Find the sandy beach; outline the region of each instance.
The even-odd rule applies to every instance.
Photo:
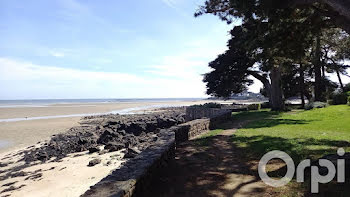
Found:
[[[58,162],[59,161],[50,161],[43,163],[38,163],[34,165],[23,168],[18,175],[1,180],[0,189],[0,194],[5,196],[8,195],[16,197],[26,196],[31,197],[66,197],[79,196],[89,189],[89,187],[97,183],[112,171],[118,168],[126,161],[122,159],[123,155],[122,151],[118,151],[101,155],[97,153],[89,154],[86,152],[72,154]],[[19,161],[20,157],[14,151],[10,154],[0,154],[0,158],[7,158],[1,162],[11,163],[7,166],[0,169],[3,170],[21,168],[25,163]],[[90,161],[96,158],[100,159],[102,161],[98,165],[91,167],[87,166]],[[2,177],[6,173],[0,173]]]
[[[25,120],[12,122],[0,121],[0,153],[8,152],[26,147],[35,144],[40,141],[48,139],[52,135],[67,131],[70,128],[78,125],[79,120],[85,115],[115,112],[141,112],[163,106],[186,106],[210,102],[207,100],[201,100],[197,101],[183,101],[161,102],[136,102],[114,103],[86,103],[64,104],[58,104],[38,106],[12,107],[0,107],[0,120],[19,118],[24,118]],[[40,117],[44,119],[31,120],[29,118]],[[65,117],[61,118],[60,116],[69,116],[72,115],[77,115],[72,117]],[[51,117],[53,116],[58,116],[59,118]]]
[[[104,153],[104,146],[99,147],[100,151],[92,153],[86,151],[69,154],[63,158],[58,160],[54,157],[46,161],[40,161],[28,162],[23,160],[26,151],[31,151],[34,149],[45,146],[52,135],[60,133],[66,132],[71,128],[80,125],[81,117],[69,117],[67,118],[55,118],[6,122],[0,122],[0,140],[6,143],[1,147],[0,160],[0,196],[49,196],[80,196],[92,186],[108,175],[108,174],[122,166],[125,161],[128,161],[124,157],[126,149],[111,152],[106,149]],[[156,106],[181,106],[205,103],[206,101],[195,101],[191,102],[130,103],[114,104],[96,104],[85,106],[83,104],[57,105],[42,107],[0,108],[0,113],[2,118],[15,118],[23,116],[32,117],[40,117],[60,115],[67,115],[79,113],[104,113],[116,110],[131,109],[135,113],[146,110],[154,110]],[[100,161],[96,164],[90,167],[90,162],[96,159]],[[134,108],[136,107],[146,107],[144,108]]]
[[[88,151],[70,154],[59,160],[52,160],[36,163],[29,165],[23,161],[23,151],[32,150],[37,147],[41,147],[45,146],[52,136],[61,133],[65,133],[72,127],[80,126],[80,122],[84,122],[81,117],[88,115],[97,114],[118,113],[122,114],[135,113],[145,113],[158,111],[156,108],[176,106],[188,106],[198,104],[202,104],[215,101],[211,100],[195,100],[193,101],[143,102],[107,103],[90,103],[58,104],[33,106],[11,107],[0,107],[0,179],[2,183],[0,186],[0,194],[15,196],[79,196],[114,170],[122,166],[125,161],[124,156],[124,149],[117,152],[99,154],[95,153],[89,154]],[[95,159],[101,160],[98,164],[91,167],[88,166],[89,162]],[[234,101],[216,101],[222,103],[231,103]],[[103,152],[104,147],[100,147],[101,151]]]

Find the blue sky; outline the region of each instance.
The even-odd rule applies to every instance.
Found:
[[[66,98],[134,98],[205,97],[205,85],[201,82],[202,78],[201,74],[208,72],[208,62],[215,59],[218,54],[225,51],[228,38],[228,32],[232,27],[213,16],[204,16],[194,19],[193,14],[203,0],[141,0],[127,1],[104,0],[100,1],[92,0],[0,0],[0,68],[1,92],[0,99]]]
[[[207,65],[226,49],[226,43],[229,38],[228,31],[233,27],[221,21],[216,16],[208,15],[194,18],[193,13],[204,0],[98,0],[0,0],[0,99],[37,99],[72,98],[154,98],[205,97],[205,85],[202,81],[202,74],[210,71]],[[262,85],[257,80],[249,89],[257,93]]]

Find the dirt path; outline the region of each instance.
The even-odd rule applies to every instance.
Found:
[[[241,125],[238,124],[228,123],[221,135],[202,139],[194,139],[179,145],[176,151],[176,157],[169,167],[163,170],[160,177],[152,183],[150,192],[151,196],[179,196],[183,197],[196,196],[196,197],[203,196],[229,197],[262,196],[270,196],[266,185],[260,181],[257,172],[257,165],[258,161],[253,161],[248,159],[244,150],[235,146],[232,142],[232,135]]]

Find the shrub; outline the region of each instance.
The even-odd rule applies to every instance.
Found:
[[[333,101],[334,100],[330,99],[328,100],[327,101],[328,106],[329,105],[333,105]]]
[[[314,108],[314,103],[312,102],[310,102],[305,105],[305,110],[310,110]]]
[[[323,102],[314,102],[314,108],[325,108],[327,105],[327,103]]]
[[[327,105],[327,103],[321,102],[309,102],[309,103],[305,105],[305,110],[310,110],[316,108],[325,108]]]
[[[347,96],[348,98],[347,94],[343,93],[337,93],[333,95],[333,105],[336,105],[347,104]]]
[[[216,103],[210,102],[212,103],[207,103],[200,105],[193,105],[189,107],[193,107],[208,108],[221,108],[221,104],[217,103]]]
[[[261,109],[271,108],[270,107],[270,103],[268,102],[263,102],[265,103],[261,103]]]
[[[350,107],[350,96],[348,96],[348,104]]]
[[[248,105],[248,110],[260,110],[261,108],[261,104],[252,104]]]

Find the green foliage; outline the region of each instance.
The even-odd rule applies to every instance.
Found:
[[[348,96],[348,103],[347,103],[350,107],[350,96]]]
[[[221,108],[221,104],[212,102],[208,103],[207,103],[199,105],[193,105],[189,107],[192,107],[207,108]]]
[[[349,48],[350,36],[336,26],[332,20],[322,14],[328,12],[329,7],[322,4],[313,4],[312,6],[290,7],[286,1],[246,0],[206,0],[194,15],[212,14],[229,23],[238,18],[242,20],[242,24],[234,27],[230,33],[232,38],[228,41],[228,50],[208,65],[214,70],[204,76],[204,81],[207,86],[207,93],[216,96],[226,97],[234,93],[244,91],[252,82],[249,77],[253,76],[264,84],[265,95],[269,95],[270,99],[281,98],[281,95],[270,95],[280,91],[272,91],[271,88],[282,88],[285,98],[304,94],[310,101],[312,86],[316,86],[316,100],[325,101],[328,95],[337,86],[326,78],[321,78],[321,69],[328,73],[346,74],[346,66],[339,63],[350,56]],[[271,86],[268,74],[276,67],[280,68],[279,72],[281,76],[281,86]],[[284,5],[282,9],[278,7]]]
[[[310,110],[316,108],[325,108],[327,105],[327,103],[321,102],[309,102],[309,103],[305,105],[305,110]]]
[[[235,48],[224,53],[220,55],[213,61],[209,63],[209,67],[213,68],[213,71],[204,75],[203,83],[204,81],[207,86],[207,94],[212,95],[218,97],[229,97],[234,93],[238,93],[242,92],[247,89],[248,86],[252,84],[252,80],[248,78],[247,71],[249,67],[253,65],[253,62],[246,56],[244,51],[240,48]]]
[[[335,95],[334,93],[332,97],[333,101],[333,105],[338,105],[347,104],[347,94],[343,93],[335,93]]]
[[[350,92],[350,83],[346,84],[344,87],[344,91],[346,92]]]

